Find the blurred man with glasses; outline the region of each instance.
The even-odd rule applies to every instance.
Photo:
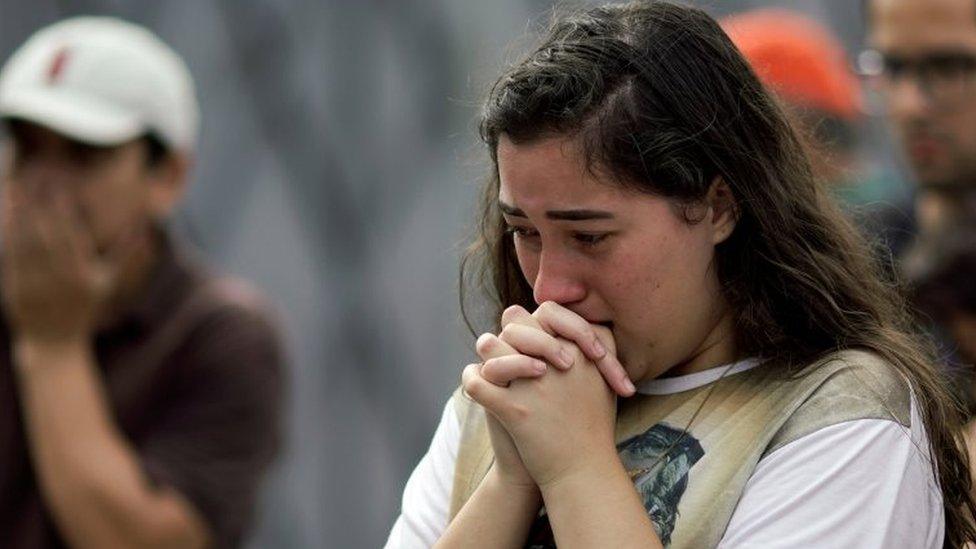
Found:
[[[903,273],[910,278],[921,277],[934,260],[933,253],[944,236],[962,231],[976,231],[976,0],[866,0],[866,15],[870,50],[862,53],[859,60],[860,68],[883,99],[891,122],[918,183],[915,206],[918,235],[915,245],[902,258]]]
[[[971,416],[976,416],[976,386],[972,358],[971,326],[960,322],[968,317],[960,316],[973,283],[959,267],[949,271],[940,266],[957,263],[949,252],[976,240],[976,0],[865,0],[870,50],[862,53],[859,60],[860,68],[883,100],[890,120],[918,183],[915,204],[916,240],[900,259],[901,272],[917,290],[920,306],[942,324],[932,328],[948,344],[942,350],[953,355],[947,360],[957,393],[967,403]],[[976,421],[971,421],[967,429],[972,471],[976,471]]]

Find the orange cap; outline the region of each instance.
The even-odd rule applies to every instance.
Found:
[[[844,51],[839,42],[825,27],[813,20],[789,10],[772,8],[751,11],[723,18],[721,25],[764,83],[787,102],[817,109],[845,119],[855,119],[860,109],[859,83],[846,64]]]

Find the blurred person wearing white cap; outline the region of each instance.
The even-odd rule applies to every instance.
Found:
[[[164,223],[184,193],[198,130],[198,110],[192,80],[181,59],[148,30],[114,18],[74,17],[38,31],[0,69],[0,115],[7,134],[2,150],[2,249],[0,257],[0,543],[5,548],[88,547],[234,547],[241,544],[250,523],[259,482],[278,448],[282,353],[276,326],[267,304],[246,284],[216,275],[167,230]]]

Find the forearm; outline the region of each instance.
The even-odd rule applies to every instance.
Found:
[[[644,507],[629,477],[616,455],[608,452],[606,459],[594,460],[595,466],[577,472],[541,487],[543,498],[557,544],[560,548],[589,547],[640,548],[662,547]]]
[[[53,345],[21,341],[14,346],[26,432],[39,485],[63,537],[74,547],[198,547],[204,544],[206,530],[187,503],[175,491],[152,488],[133,450],[114,423],[90,345],[86,342]]]
[[[458,548],[488,548],[523,547],[527,538],[529,530],[541,507],[541,497],[537,489],[525,487],[508,485],[501,481],[492,468],[483,481],[450,524],[445,532],[435,546],[439,549]]]

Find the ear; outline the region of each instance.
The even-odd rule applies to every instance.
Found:
[[[722,176],[716,176],[710,186],[705,199],[708,210],[706,220],[710,225],[713,244],[718,244],[726,240],[733,232],[739,216],[739,208],[731,189]]]
[[[157,165],[150,167],[150,202],[151,212],[156,221],[162,221],[169,217],[173,210],[182,198],[186,187],[192,161],[189,155],[179,152],[171,152]]]

